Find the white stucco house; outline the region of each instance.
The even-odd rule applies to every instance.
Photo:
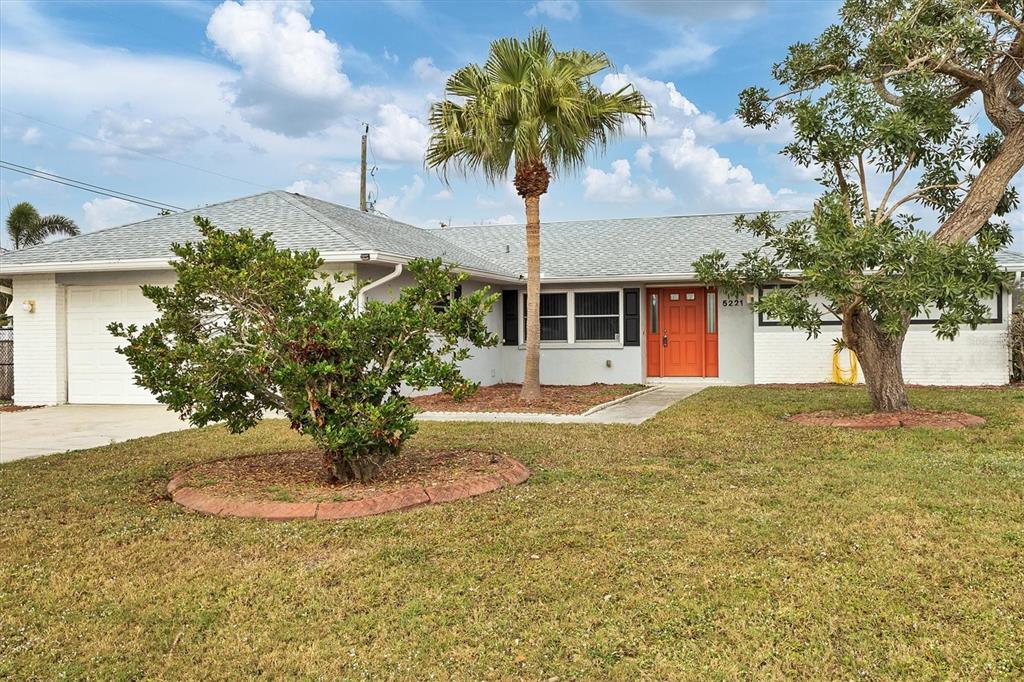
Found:
[[[156,315],[139,284],[173,284],[174,274],[169,265],[170,244],[199,238],[192,217],[203,214],[220,228],[271,231],[279,247],[319,250],[329,268],[378,281],[366,294],[367,298],[391,296],[411,278],[401,267],[414,257],[442,257],[469,274],[464,291],[486,286],[503,293],[489,323],[504,341],[499,347],[477,350],[464,368],[468,376],[484,384],[521,381],[524,359],[525,240],[522,225],[476,226],[426,230],[301,195],[274,191],[40,245],[0,256],[0,277],[12,280],[15,354],[15,403],[27,404],[155,402],[152,395],[133,384],[132,372],[105,328],[110,321],[145,323]],[[833,335],[826,330],[817,340],[749,311],[758,290],[740,298],[725,298],[695,279],[692,261],[718,247],[732,259],[756,245],[752,236],[735,232],[732,214],[543,223],[542,232],[542,382],[549,384],[632,383],[676,379],[743,384],[821,382],[831,378]],[[927,319],[915,320],[906,342],[903,364],[907,382],[923,384],[1000,385],[1008,382],[1009,362],[1005,339],[1012,294],[1008,289],[989,300],[990,321],[975,330],[965,329],[954,342],[935,339]],[[1003,268],[1018,275],[1024,268],[1024,256],[1006,251],[1000,257]],[[805,212],[780,213],[782,221],[805,217]]]

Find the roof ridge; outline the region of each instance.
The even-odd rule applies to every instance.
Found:
[[[298,193],[291,193],[281,190],[273,190],[274,195],[284,200],[291,205],[303,211],[324,225],[329,229],[350,242],[358,249],[363,248],[360,237],[343,226],[322,213],[322,212],[302,201],[297,201],[295,197],[312,198]]]
[[[455,243],[433,234],[434,230],[419,227],[382,214],[359,211],[355,208],[302,194],[285,192],[290,200],[299,197],[326,204],[336,208],[357,213],[372,220],[397,228],[413,230],[417,232],[429,234],[430,238],[439,241],[438,247],[443,246],[447,250],[456,249],[471,257],[477,258],[490,266],[492,274],[507,275],[519,275],[519,273],[507,269],[488,257],[467,246]],[[299,202],[318,215],[324,215],[319,211],[311,206],[304,201]],[[371,245],[366,248],[375,251],[381,250],[375,245]],[[415,258],[417,254],[399,254]],[[359,239],[353,239],[355,243]]]
[[[556,224],[592,222],[631,221],[684,218],[698,218],[702,217],[757,214],[765,211],[728,211],[726,212],[716,212],[651,216],[634,216],[610,218],[583,218],[564,220],[541,221],[541,226]],[[443,230],[489,227],[521,227],[526,224],[520,221],[513,223],[505,223],[450,225],[443,228],[431,228]],[[782,209],[766,211],[770,214],[810,213],[812,209]]]
[[[236,202],[274,193],[279,190],[269,190],[263,192],[196,207],[164,215],[159,214],[153,217],[128,223],[101,228],[51,241],[43,242],[19,249],[11,249],[6,252],[10,254],[21,253],[45,246],[50,246],[93,235],[130,227],[172,216],[178,216]]]

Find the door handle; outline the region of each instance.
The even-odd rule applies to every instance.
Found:
[[[662,345],[667,348],[668,342],[668,337],[666,333],[662,338]]]

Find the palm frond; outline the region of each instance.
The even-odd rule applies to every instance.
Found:
[[[75,222],[65,216],[57,214],[40,217],[37,224],[37,228],[45,237],[62,235],[65,236],[75,236],[80,234],[80,230]]]
[[[643,131],[652,114],[650,103],[630,85],[614,93],[603,93],[590,79],[612,65],[606,53],[577,50],[557,52],[547,32],[537,28],[526,39],[504,38],[494,41],[484,65],[470,64],[454,72],[446,84],[446,99],[431,106],[429,122],[432,133],[425,159],[426,166],[437,169],[446,182],[449,170],[463,174],[480,172],[492,183],[508,177],[517,162],[542,162],[553,175],[583,169],[589,152],[605,148],[609,141],[622,133],[628,120],[636,120]]]

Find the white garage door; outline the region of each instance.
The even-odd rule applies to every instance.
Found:
[[[68,403],[155,404],[155,398],[146,390],[134,384],[132,371],[125,358],[114,350],[125,341],[113,337],[106,328],[109,323],[115,321],[142,326],[156,318],[156,308],[145,298],[137,285],[127,286],[67,286],[68,390]]]

